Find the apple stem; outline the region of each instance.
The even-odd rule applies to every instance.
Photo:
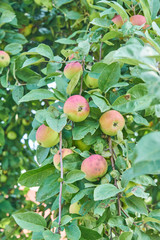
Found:
[[[109,149],[111,154],[111,161],[112,169],[115,170],[114,154],[114,151],[112,145],[112,140],[110,136],[108,138],[109,145]],[[120,193],[117,194],[118,209],[118,215],[121,216],[121,206],[120,197]],[[116,177],[115,179],[114,177],[114,184],[118,189],[117,181]]]
[[[81,78],[80,92],[79,95],[81,95],[83,90],[83,76],[85,64],[85,56],[82,61],[82,66],[83,72]]]
[[[62,190],[63,182],[60,182],[60,186],[59,199],[59,220],[58,225],[59,223],[58,232],[60,235],[61,225],[61,219],[62,203]],[[60,176],[62,180],[63,178],[63,168],[62,153],[62,130],[60,133],[60,141],[59,146],[60,160],[61,174]]]

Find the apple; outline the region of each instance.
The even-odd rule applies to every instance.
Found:
[[[25,127],[26,126],[30,125],[30,121],[25,119],[22,119],[22,123]]]
[[[140,26],[144,24],[145,24],[143,27],[143,29],[145,29],[150,26],[147,24],[146,25],[146,20],[144,16],[142,15],[135,15],[131,17],[130,18],[130,23],[131,21],[132,25],[136,25]]]
[[[110,136],[115,136],[119,130],[122,130],[125,124],[125,121],[123,117],[119,112],[114,110],[111,110],[106,112],[100,117],[99,121],[101,130],[102,130],[102,132]]]
[[[7,67],[9,65],[10,61],[10,56],[5,52],[4,51],[0,51],[0,67]]]
[[[86,174],[85,178],[89,181],[94,182],[98,180],[99,180],[100,177],[104,176],[107,171],[108,167],[107,164],[107,160],[106,162],[105,158],[100,155],[96,154],[94,154],[84,160],[83,161],[81,167],[81,171],[82,171]]]
[[[0,176],[0,182],[3,183],[7,181],[7,176],[3,174]]]
[[[55,168],[56,168],[60,171],[61,171],[60,162],[60,152],[58,151],[54,156],[53,161]],[[70,149],[65,148],[63,149],[62,150],[62,159],[68,155],[73,153],[74,152]],[[68,169],[64,168],[63,167],[63,171],[64,173],[68,171]]]
[[[81,76],[83,72],[82,66],[79,62],[75,61],[77,62],[71,62],[66,65],[64,69],[64,73],[65,77],[71,80],[75,74],[78,74],[76,73],[80,72],[80,76]]]
[[[116,15],[112,20],[116,25],[119,29],[124,23],[124,22],[121,16],[120,15]]]
[[[79,214],[80,208],[81,208],[81,204],[78,202],[74,202],[76,203],[71,204],[69,208],[69,213],[72,214]]]
[[[13,131],[9,131],[7,134],[7,138],[10,140],[15,140],[17,138],[17,134]]]
[[[87,74],[84,81],[85,81],[86,86],[89,88],[97,88],[98,86],[98,79],[94,78],[91,77]]]
[[[83,141],[83,139],[79,139],[81,140],[74,140],[74,145],[80,149],[82,151],[89,151],[91,147],[91,145],[86,145]]]
[[[66,100],[63,110],[66,115],[67,115],[69,119],[75,122],[80,122],[84,120],[88,117],[90,110],[89,104],[88,103],[86,99],[80,95],[74,95],[70,97]]]
[[[59,136],[58,132],[55,131],[49,127],[43,124],[44,125],[41,125],[38,129],[36,133],[36,139],[39,144],[43,147],[47,148],[51,147],[55,145],[59,142]]]

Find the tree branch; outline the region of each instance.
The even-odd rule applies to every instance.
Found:
[[[80,91],[79,95],[81,95],[83,90],[83,74],[82,72],[81,80]],[[84,73],[85,61],[85,56],[84,59],[82,61],[82,67]]]
[[[114,154],[114,152],[112,146],[112,140],[110,136],[108,138],[109,145],[109,149],[111,154],[111,161],[112,169],[115,170]],[[121,216],[121,206],[120,197],[120,193],[117,194],[118,209],[118,215]],[[118,189],[117,181],[117,180],[118,179],[114,178],[114,184]]]
[[[61,207],[62,199],[62,188],[63,182],[60,182],[60,186],[59,199],[59,220],[58,225],[59,223],[58,232],[59,233],[60,233],[61,227],[61,215],[62,205]],[[60,141],[59,148],[60,160],[61,174],[60,176],[62,180],[63,178],[63,168],[62,153],[62,130],[60,133]]]

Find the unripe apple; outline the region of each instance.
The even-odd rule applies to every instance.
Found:
[[[78,140],[74,140],[74,145],[80,149],[82,151],[89,151],[91,147],[91,145],[86,145],[83,141],[82,139]]]
[[[53,161],[55,168],[56,168],[60,171],[61,171],[60,162],[60,152],[58,151],[54,156]],[[70,149],[65,148],[63,149],[62,150],[62,159],[68,155],[72,154],[74,152]],[[63,167],[63,171],[64,173],[68,171],[69,170]]]
[[[26,126],[30,125],[30,122],[28,120],[24,119],[22,119],[22,123],[25,127]]]
[[[72,214],[79,214],[80,208],[81,208],[81,204],[78,202],[74,202],[76,203],[71,204],[69,208],[69,213]]]
[[[89,88],[97,88],[98,86],[98,79],[94,78],[91,77],[87,74],[84,81],[85,81],[86,86]]]
[[[111,110],[106,112],[100,117],[99,121],[101,130],[102,130],[102,132],[110,136],[112,136],[116,135],[119,130],[122,130],[125,124],[125,121],[123,117],[119,112],[114,110]]]
[[[80,75],[81,76],[83,72],[82,65],[78,62],[72,62],[70,63],[69,63],[65,66],[64,71],[64,73],[65,77],[71,80],[75,74],[77,74],[79,71]]]
[[[3,174],[0,176],[0,182],[3,183],[7,181],[7,176]]]
[[[124,22],[121,16],[120,15],[116,15],[112,20],[116,25],[119,29],[124,23]]]
[[[131,21],[132,25],[136,25],[140,26],[144,24],[145,24],[143,27],[143,29],[147,29],[145,28],[149,27],[149,25],[144,23],[146,23],[146,20],[144,16],[142,15],[135,15],[131,17],[130,18],[130,23]]]
[[[9,65],[10,61],[10,56],[5,52],[4,51],[0,51],[0,67],[7,67]]]
[[[11,140],[15,140],[17,138],[17,134],[13,131],[9,131],[7,134],[7,138]]]
[[[41,125],[38,129],[36,133],[36,139],[39,144],[43,147],[47,148],[51,147],[55,145],[59,142],[59,136],[58,132],[55,131],[49,127],[48,127],[43,124],[44,125]]]
[[[95,154],[87,158],[83,161],[81,167],[81,171],[82,171],[86,174],[85,178],[89,181],[93,182],[99,180],[100,177],[104,176],[107,171],[108,168],[106,160],[101,155]]]
[[[80,122],[86,119],[89,114],[90,110],[89,104],[88,104],[87,100],[83,97],[79,95],[74,95],[70,97],[66,100],[63,110],[66,115],[67,115],[69,119],[75,122]]]

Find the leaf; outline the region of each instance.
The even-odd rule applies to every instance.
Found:
[[[128,226],[125,226],[125,222],[123,217],[121,216],[117,216],[115,217],[111,217],[108,222],[109,226],[112,227],[117,227],[124,231],[129,231],[129,230]]]
[[[78,226],[73,224],[70,225],[65,227],[65,229],[67,237],[68,240],[79,240],[81,236],[81,232]]]
[[[131,240],[133,235],[133,233],[131,232],[124,232],[119,236],[119,240]]]
[[[5,143],[4,131],[3,128],[0,127],[0,146],[3,146]]]
[[[78,170],[74,170],[72,171],[71,171],[67,174],[65,182],[68,183],[73,183],[82,179],[86,176],[85,175],[82,171]]]
[[[51,175],[47,177],[45,177],[45,179],[40,186],[36,195],[36,200],[40,202],[42,202],[54,196],[59,192],[59,188],[60,184],[57,180],[58,180],[59,176],[58,174],[53,174],[55,175]]]
[[[52,232],[49,230],[47,230],[43,232],[43,236],[45,240],[60,240],[60,235]]]
[[[73,1],[74,0],[55,0],[55,4],[57,8],[61,7],[62,5],[67,4]]]
[[[75,74],[72,78],[67,87],[67,91],[66,89],[67,94],[71,95],[72,92],[78,83],[79,80],[81,75],[80,74],[82,73],[79,72]]]
[[[109,110],[110,108],[108,101],[99,93],[93,93],[91,96],[93,100],[94,103],[100,108],[101,112],[104,112]]]
[[[22,174],[18,180],[18,182],[22,185],[27,187],[31,187],[40,186],[41,184],[46,178],[47,177],[54,174],[55,168],[51,165],[49,164],[42,167],[38,167],[40,168],[32,170],[26,172]]]
[[[92,240],[90,239],[95,240],[102,238],[101,237],[101,236],[97,231],[81,226],[79,226],[79,227],[81,231],[81,237],[85,239],[86,240]]]
[[[106,65],[101,74],[98,81],[99,88],[104,92],[110,87],[118,82],[118,81],[120,77],[120,67],[119,63],[113,63],[109,65]]]
[[[83,41],[79,42],[78,47],[78,48],[81,52],[83,56],[87,56],[89,53],[90,48],[90,44],[88,40]]]
[[[141,199],[141,198],[133,196],[132,196],[128,198],[125,198],[126,203],[128,206],[128,207],[131,211],[146,215],[148,215],[147,207],[146,206],[144,202],[145,201]]]
[[[22,80],[23,81],[27,82],[29,84],[37,84],[41,78],[41,76],[37,73],[30,69],[26,67],[24,68],[18,69],[16,72],[16,76]]]
[[[65,225],[72,220],[72,217],[68,216],[70,215],[67,215],[63,216],[61,220],[61,224],[62,226]]]
[[[21,44],[17,43],[11,43],[7,45],[6,45],[4,49],[6,51],[13,55],[15,55],[21,52],[23,48],[23,46]]]
[[[40,45],[37,46],[39,47],[36,47],[35,51],[39,54],[50,59],[51,60],[53,60],[53,53],[51,49],[48,45],[44,44],[40,44]]]
[[[63,186],[63,191],[66,191],[68,193],[73,194],[78,192],[79,190],[79,188],[73,184],[67,183],[66,182]]]
[[[151,15],[149,6],[148,1],[149,0],[140,0],[141,5],[144,13],[145,19],[146,17],[146,21],[148,24],[152,24]]]
[[[22,68],[26,67],[27,66],[38,64],[42,62],[45,62],[45,59],[40,57],[31,57],[33,58],[26,59],[26,60],[23,64]]]
[[[67,38],[61,38],[55,41],[56,42],[58,43],[70,45],[71,43],[71,45],[76,44],[78,43],[74,40]]]
[[[39,164],[42,164],[43,162],[47,157],[49,153],[50,149],[51,148],[44,148],[39,145],[37,148],[36,153],[37,160]]]
[[[73,140],[79,140],[83,138],[84,138],[85,135],[87,135],[87,133],[91,133],[92,136],[98,128],[99,127],[99,123],[96,121],[92,119],[88,119],[80,123],[76,123],[75,126],[72,131],[73,136]]]
[[[101,18],[94,18],[90,23],[97,26],[105,28],[108,28],[110,24],[110,22],[105,19]]]
[[[67,117],[65,116],[58,119],[57,117],[57,119],[52,116],[52,114],[47,113],[46,120],[46,121],[50,128],[51,128],[55,131],[58,132],[62,131],[62,130],[67,123]]]
[[[112,184],[102,184],[95,188],[94,193],[94,200],[96,201],[100,200],[104,200],[112,197],[116,195],[123,190],[118,189]]]
[[[5,10],[2,14],[0,18],[0,25],[3,24],[11,22],[16,16],[14,12],[7,10]]]
[[[156,104],[155,107],[155,115],[158,117],[156,118],[160,118],[160,104]]]
[[[155,209],[157,210],[153,210],[149,213],[148,217],[150,218],[154,218],[155,220],[157,222],[153,222],[155,221],[153,220],[149,222],[147,222],[147,225],[151,226],[153,228],[158,229],[156,230],[160,231],[160,223],[158,223],[160,220],[160,209]]]
[[[36,232],[43,231],[47,224],[44,218],[38,214],[33,212],[26,212],[24,213],[19,213],[12,215],[16,222],[21,228]]]
[[[15,86],[12,92],[12,97],[14,101],[18,104],[19,100],[23,97],[24,93],[24,87],[22,86]]]
[[[146,217],[143,219],[144,223],[151,222],[152,222],[155,223],[153,222],[160,224],[160,220],[159,220],[155,218],[150,217]]]
[[[50,99],[54,99],[55,101],[54,93],[46,89],[34,89],[36,90],[32,90],[29,92],[19,100],[19,103],[31,101],[36,100]]]
[[[139,114],[135,114],[134,117],[134,121],[138,124],[142,125],[149,126],[149,122],[144,118],[140,115]]]

